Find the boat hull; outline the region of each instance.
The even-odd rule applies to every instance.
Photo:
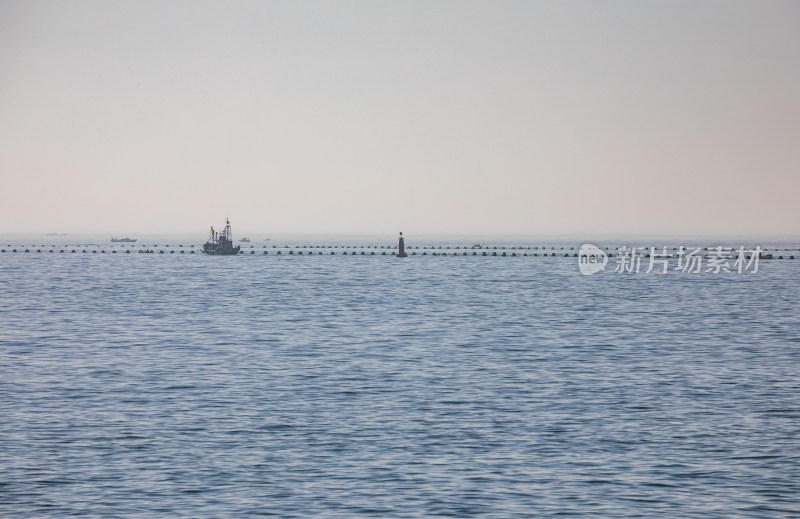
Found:
[[[219,250],[219,249],[204,250],[205,254],[212,255],[237,255],[240,251],[240,247],[236,247],[232,249]]]
[[[203,249],[203,253],[210,255],[235,255],[239,254],[240,250],[240,246],[221,245],[212,243],[208,243],[204,244]]]

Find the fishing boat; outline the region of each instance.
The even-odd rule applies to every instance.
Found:
[[[244,237],[239,240],[239,241],[244,243],[248,243],[252,240],[248,239],[250,238]]]
[[[203,246],[203,253],[211,255],[237,255],[240,251],[240,246],[233,246],[233,239],[229,220],[226,219],[226,226],[222,232],[216,232],[212,225],[208,240]]]

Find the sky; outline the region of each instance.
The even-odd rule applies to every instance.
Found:
[[[372,234],[573,235],[800,235],[800,1],[515,1],[491,0],[183,1],[0,0],[0,219],[4,233],[204,233],[229,216],[236,233]]]

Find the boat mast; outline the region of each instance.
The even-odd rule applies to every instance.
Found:
[[[230,219],[226,218],[226,225],[223,232],[223,237],[227,240],[232,243],[233,242],[231,229],[229,220]]]

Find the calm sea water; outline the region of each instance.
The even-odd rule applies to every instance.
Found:
[[[371,517],[476,516],[783,517],[800,515],[800,261],[761,262],[758,274],[579,275],[576,258],[414,257],[402,260],[386,256],[275,256],[204,257],[200,255],[4,254],[0,260],[0,515],[8,517],[248,517],[257,515]]]

